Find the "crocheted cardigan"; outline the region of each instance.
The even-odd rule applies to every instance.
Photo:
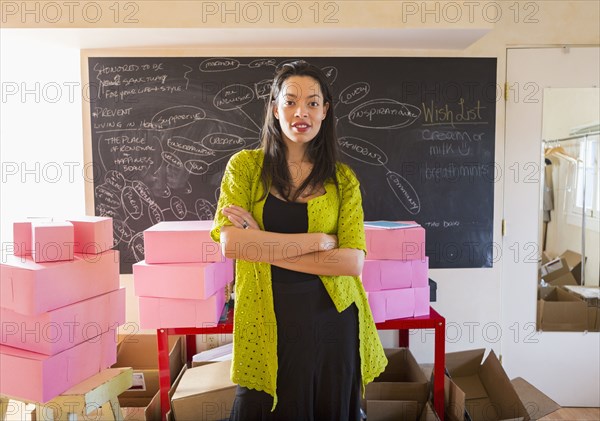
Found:
[[[273,396],[273,410],[277,403],[277,372],[278,368],[276,320],[274,310],[270,263],[254,262],[237,259],[236,263],[234,327],[233,336],[233,359],[231,367],[231,379],[235,383],[248,388],[263,391]],[[338,235],[338,247],[360,249],[366,253],[362,201],[358,180],[350,168],[339,162],[335,167],[339,191],[331,179],[325,185],[326,194],[308,200],[308,232],[319,232]],[[210,237],[219,244],[221,227],[232,224],[221,212],[223,207],[233,204],[250,211],[260,228],[264,230],[263,211],[266,196],[261,199],[264,191],[260,176],[264,155],[261,149],[239,151],[229,159],[222,181],[219,199]],[[383,371],[387,362],[373,319],[361,279],[356,276],[319,276],[339,313],[354,303],[358,307],[361,372],[363,388]]]

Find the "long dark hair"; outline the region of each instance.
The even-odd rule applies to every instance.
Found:
[[[284,63],[276,72],[272,85],[269,100],[266,106],[265,118],[262,130],[261,146],[264,152],[264,161],[261,174],[261,178],[265,193],[263,199],[268,193],[270,185],[274,186],[281,195],[288,201],[296,201],[300,194],[309,186],[323,186],[328,179],[332,179],[337,187],[336,170],[336,164],[339,159],[332,93],[325,74],[317,67],[304,60]],[[292,195],[292,178],[286,160],[287,147],[283,139],[280,123],[274,116],[273,107],[279,96],[284,82],[291,76],[309,76],[319,83],[324,99],[324,103],[328,103],[329,107],[320,129],[315,138],[308,143],[306,152],[310,161],[313,165],[311,173]]]

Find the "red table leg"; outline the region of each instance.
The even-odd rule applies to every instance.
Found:
[[[444,414],[445,408],[444,399],[445,355],[445,319],[442,319],[436,323],[435,330],[435,344],[434,367],[434,380],[433,393],[435,410],[441,421],[444,421]]]
[[[168,338],[167,332],[163,329],[157,330],[158,354],[159,378],[161,411],[161,420],[166,421],[166,415],[170,408],[170,403],[168,393],[171,385],[170,382],[169,353]]]
[[[409,348],[409,330],[407,329],[401,329],[397,332],[399,332],[399,347]]]
[[[197,350],[196,343],[196,335],[186,335],[186,360],[188,364],[190,364],[194,355],[195,355]]]

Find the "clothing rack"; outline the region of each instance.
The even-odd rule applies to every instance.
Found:
[[[546,140],[542,140],[543,143],[557,143],[577,139],[581,141],[582,140],[587,140],[587,137],[592,136],[598,135],[600,134],[600,130],[594,130],[596,131],[582,133],[580,134],[573,135],[566,137],[555,139]]]
[[[583,207],[582,216],[582,241],[581,248],[582,252],[581,279],[581,285],[585,285],[585,274],[586,258],[585,249],[586,227],[586,191],[587,177],[584,173],[583,182],[583,200],[582,209]],[[588,132],[584,132],[557,139],[547,140],[541,140],[545,144],[557,143],[574,140],[585,141],[584,154],[584,163],[587,162],[587,142],[589,137],[600,135],[600,130],[595,130]]]

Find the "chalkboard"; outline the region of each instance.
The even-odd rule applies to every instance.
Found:
[[[355,171],[361,182],[365,220],[415,220],[426,228],[426,249],[431,268],[458,268],[491,267],[493,263],[493,237],[495,121],[495,107],[499,94],[496,82],[496,58],[332,57],[302,57],[324,70],[333,88],[339,143],[343,158]],[[220,181],[227,161],[237,150],[258,148],[261,124],[273,74],[277,66],[294,58],[270,57],[90,57],[88,61],[90,135],[94,177],[94,212],[114,218],[115,244],[121,252],[122,273],[130,273],[132,264],[144,258],[142,230],[162,220],[212,219],[218,198]]]

